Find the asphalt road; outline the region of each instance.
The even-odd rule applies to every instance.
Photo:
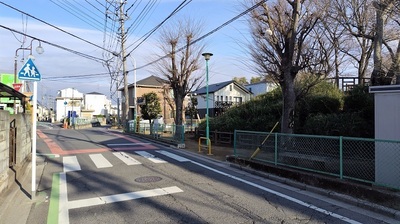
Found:
[[[230,167],[227,163],[211,160],[194,153],[168,147],[129,136],[102,127],[83,130],[65,130],[57,127],[39,126],[38,131],[37,152],[45,158],[46,165],[39,181],[38,193],[44,200],[32,207],[27,223],[190,223],[358,223],[394,223],[398,221],[351,205],[265,179]]]

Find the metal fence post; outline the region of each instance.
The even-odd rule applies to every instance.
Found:
[[[237,132],[235,128],[234,133],[234,138],[233,143],[234,153],[235,157],[237,155],[236,152],[236,136]]]
[[[339,137],[339,141],[340,145],[339,143],[340,150],[339,148],[340,152],[340,179],[343,179],[343,136],[341,136]]]
[[[278,163],[278,135],[277,133],[273,134],[275,135],[274,154],[274,162],[276,166]]]

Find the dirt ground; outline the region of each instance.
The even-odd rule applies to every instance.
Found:
[[[234,153],[234,151],[233,146],[225,145],[215,145],[211,144],[211,154],[213,155],[208,155],[209,153],[205,146],[201,148],[200,153],[199,150],[199,144],[198,140],[194,139],[194,135],[192,134],[186,134],[185,137],[185,149],[183,150],[186,150],[198,153],[206,156],[210,156],[210,157],[221,161],[225,161],[226,160],[226,156],[235,154]],[[203,141],[202,144],[205,144],[205,141]]]

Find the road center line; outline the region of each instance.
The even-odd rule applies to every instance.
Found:
[[[173,187],[160,188],[149,190],[140,191],[121,194],[112,195],[86,199],[72,201],[68,202],[68,209],[72,209],[92,206],[112,203],[124,201],[137,199],[151,197],[159,196],[183,192],[184,191],[174,185]]]

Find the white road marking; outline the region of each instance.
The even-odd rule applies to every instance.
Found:
[[[68,209],[72,209],[92,206],[112,203],[124,201],[137,199],[141,198],[145,198],[165,195],[183,192],[184,191],[175,186],[172,187],[160,188],[149,190],[140,191],[121,194],[112,195],[86,199],[72,201],[68,202]]]
[[[118,158],[124,162],[125,164],[130,165],[137,165],[141,164],[141,163],[127,154],[123,152],[114,152],[113,154]]]
[[[143,151],[137,151],[134,153],[136,153],[155,163],[166,163],[166,161],[156,157],[153,155],[147,152]]]
[[[176,160],[180,162],[185,162],[192,161],[188,159],[177,155],[166,151],[160,150],[162,151],[155,151],[157,152],[171,158]]]
[[[81,170],[81,168],[78,161],[76,156],[65,156],[67,157],[63,157],[63,169],[64,173],[73,171],[77,171]]]
[[[98,169],[99,168],[106,168],[114,166],[101,154],[91,154],[89,155],[91,159]]]
[[[313,205],[295,198],[276,191],[270,189],[265,187],[232,175],[207,166],[197,162],[193,161],[191,161],[192,163],[197,165],[214,172],[241,182],[257,188],[264,191],[268,192],[277,196],[288,200],[303,206],[314,210],[319,212],[336,218],[349,223],[354,224],[361,224],[361,223],[354,220],[346,217],[326,210]]]
[[[114,144],[107,144],[107,146],[127,146],[142,145],[148,145],[152,143],[114,143],[116,144],[112,143]]]
[[[66,172],[58,174],[60,175],[59,198],[59,209],[58,224],[69,224],[69,220],[68,201],[67,187]]]

